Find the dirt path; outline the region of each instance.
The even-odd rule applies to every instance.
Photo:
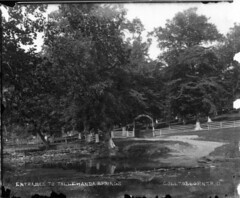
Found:
[[[154,138],[145,139],[145,140],[152,141],[157,141],[161,140],[170,141],[179,141],[184,142],[190,144],[190,146],[188,145],[182,145],[178,143],[168,145],[166,146],[172,150],[173,151],[169,153],[172,155],[167,158],[162,159],[158,159],[159,162],[168,163],[172,166],[188,166],[193,167],[198,166],[198,160],[203,157],[208,155],[215,150],[215,148],[219,147],[225,144],[226,143],[219,142],[205,141],[201,140],[197,140],[198,136],[196,135],[188,135],[184,136],[180,135],[182,136],[173,136]]]

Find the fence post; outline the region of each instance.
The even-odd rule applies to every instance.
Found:
[[[99,143],[99,134],[95,134],[95,143]]]
[[[111,132],[111,136],[113,139],[114,135],[113,131],[111,131]]]
[[[122,127],[122,136],[125,137],[126,135],[126,127]]]
[[[222,122],[220,122],[220,128],[222,128]]]

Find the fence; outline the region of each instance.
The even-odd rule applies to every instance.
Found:
[[[196,124],[191,124],[193,125],[175,125],[167,127],[168,128],[155,129],[154,134],[155,136],[168,135],[166,134],[177,133],[188,132],[195,131]],[[79,136],[70,136],[55,138],[51,140],[50,141],[52,145],[53,145],[72,142],[76,141],[83,142],[96,142],[100,141],[98,136],[96,141],[96,137],[97,136],[89,134],[91,135],[88,135],[84,138],[79,138]],[[201,128],[203,131],[210,130],[220,129],[225,128],[229,128],[240,127],[240,120],[235,120],[237,121],[231,121],[215,122],[205,123],[201,124]],[[128,138],[135,137],[135,133],[134,130],[132,131],[125,130],[125,128],[117,128],[119,129],[114,129],[111,133],[112,138]],[[9,146],[24,145],[41,145],[42,141],[37,142],[25,140],[21,140],[17,142],[16,141],[12,141],[4,142],[4,144]]]
[[[188,132],[195,131],[195,129],[196,125],[175,125],[167,128],[157,129],[155,131],[155,136],[159,136],[173,133],[177,133]],[[201,129],[202,130],[206,131],[207,130],[213,130],[218,129],[229,128],[240,127],[240,120],[235,120],[237,121],[232,121],[214,122],[204,123],[200,125]]]
[[[124,128],[117,128],[119,129],[114,129],[111,133],[111,137],[114,138],[122,138],[135,137],[134,129],[133,131],[124,130],[126,129]]]
[[[68,144],[67,143],[78,141],[79,142],[99,142],[99,135],[97,138],[96,135],[90,134],[83,138],[78,135],[62,137],[52,138],[50,138],[49,141],[51,144],[51,145],[55,145],[64,143]],[[5,145],[9,146],[24,145],[28,146],[35,145],[41,145],[43,144],[42,140],[36,140],[38,141],[30,140],[23,140],[15,141],[11,140],[6,142],[5,141]]]

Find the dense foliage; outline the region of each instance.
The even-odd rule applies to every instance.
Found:
[[[126,17],[126,11],[123,7],[116,4],[109,5],[91,4],[64,4],[59,6],[58,10],[48,14],[48,21],[45,16],[47,6],[41,5],[31,5],[8,8],[9,19],[3,18],[2,26],[3,34],[3,95],[6,106],[6,113],[2,122],[6,127],[20,126],[39,135],[44,142],[43,134],[60,135],[62,130],[75,130],[87,133],[92,130],[97,133],[99,129],[108,134],[115,125],[123,126],[132,122],[137,115],[145,113],[157,119],[161,118],[168,121],[177,116],[184,118],[188,116],[213,115],[232,104],[232,100],[239,95],[239,63],[233,60],[234,55],[240,50],[240,34],[239,23],[234,26],[225,37],[219,33],[215,25],[209,22],[207,17],[198,15],[195,8],[177,13],[173,19],[167,21],[165,27],[156,28],[149,36],[148,41],[143,41],[142,34],[144,27],[139,19],[129,21]],[[161,52],[158,59],[154,61],[149,58],[148,51],[151,44],[151,36],[156,36]],[[44,42],[41,52],[36,52],[34,42],[39,33],[44,34]],[[26,45],[32,45],[27,51],[22,48]]]

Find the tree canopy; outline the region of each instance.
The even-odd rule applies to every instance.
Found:
[[[155,118],[162,118],[169,121],[173,116],[179,115],[180,117],[216,114],[224,106],[229,104],[229,100],[237,97],[239,93],[239,63],[233,60],[233,56],[240,50],[239,40],[240,34],[239,24],[235,24],[226,36],[221,35],[214,24],[210,23],[208,17],[197,14],[197,9],[193,8],[177,13],[172,19],[167,21],[164,27],[155,28],[151,35],[156,37],[161,50],[157,60],[151,60],[148,53],[152,42],[150,35],[145,41],[142,34],[144,27],[141,21],[137,18],[131,21],[126,16],[127,12],[122,5],[114,4],[62,4],[57,11],[51,13],[45,19],[46,5],[33,5],[8,8],[9,20],[3,19],[3,85],[3,95],[6,102],[6,113],[3,120],[5,126],[18,125],[25,127],[31,125],[33,133],[38,133],[44,142],[43,134],[60,135],[61,129],[88,132],[92,129],[96,132],[100,129],[108,134],[115,125],[123,126],[132,122],[135,117],[140,114],[147,114]],[[39,33],[44,34],[44,42],[41,52],[36,52],[34,41]],[[26,45],[31,45],[27,51],[22,48]]]
[[[167,107],[170,112],[176,115],[184,116],[189,115],[197,115],[200,113],[209,114],[213,114],[217,112],[217,105],[219,101],[219,96],[224,93],[224,89],[220,81],[220,60],[213,43],[220,42],[222,38],[222,36],[217,30],[216,26],[208,21],[207,17],[196,14],[197,8],[191,8],[187,10],[176,14],[172,20],[168,20],[164,28],[156,28],[153,33],[158,38],[159,46],[163,51],[159,59],[166,64],[165,71],[166,74],[167,102],[170,106]]]

